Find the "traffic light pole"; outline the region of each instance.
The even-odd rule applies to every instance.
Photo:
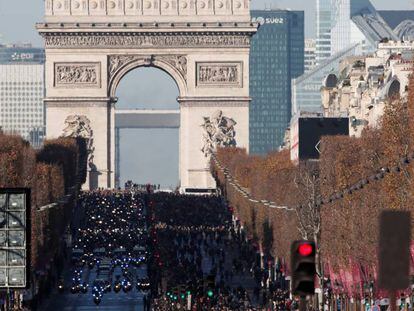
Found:
[[[392,290],[390,292],[390,310],[393,311],[397,311],[396,300],[396,292]]]
[[[299,311],[306,311],[307,309],[307,303],[306,296],[302,296],[300,297],[299,306]]]

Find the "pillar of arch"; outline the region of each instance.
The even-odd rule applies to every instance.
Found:
[[[115,143],[114,112],[117,99],[115,95],[118,84],[129,71],[142,66],[153,66],[165,71],[176,81],[179,91],[180,116],[179,151],[180,158],[179,173],[181,189],[213,189],[216,185],[209,171],[209,155],[217,145],[234,145],[248,149],[249,143],[249,59],[250,39],[257,27],[250,22],[249,0],[225,0],[221,1],[199,0],[194,2],[185,0],[116,0],[46,0],[45,22],[37,24],[38,30],[45,40],[46,58],[46,137],[73,136],[82,136],[88,139],[90,151],[88,181],[84,188],[113,188],[115,183]]]

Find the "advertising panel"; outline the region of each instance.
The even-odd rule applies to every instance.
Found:
[[[29,283],[30,251],[30,190],[17,188],[0,188],[0,288],[12,288],[19,289],[28,288]]]
[[[26,63],[43,63],[45,58],[45,54],[43,49],[37,48],[11,48],[5,47],[0,49],[0,64]]]
[[[321,138],[324,136],[341,135],[349,136],[349,118],[334,118],[312,117],[300,117],[293,121],[291,125],[291,160],[296,163],[302,160],[315,160],[319,159]]]

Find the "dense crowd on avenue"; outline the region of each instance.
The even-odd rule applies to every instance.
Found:
[[[135,289],[144,295],[144,308],[149,310],[149,297],[150,283],[148,278],[147,267],[148,252],[147,245],[147,232],[145,204],[141,195],[130,192],[122,192],[98,191],[83,194],[80,201],[84,213],[81,224],[74,234],[75,240],[73,244],[71,261],[72,273],[70,280],[63,277],[59,285],[59,290],[63,293],[66,289],[75,295],[92,293],[91,298],[96,305],[105,303],[105,295],[113,291],[120,294],[129,292]]]
[[[283,275],[271,275],[263,263],[256,247],[246,235],[241,225],[233,215],[232,210],[220,196],[187,196],[164,192],[156,192],[149,186],[138,190],[132,189],[120,191],[102,191],[86,192],[80,197],[81,215],[79,225],[72,233],[73,239],[70,254],[70,261],[58,284],[58,293],[88,301],[87,305],[95,304],[105,306],[115,299],[126,299],[133,304],[142,305],[145,310],[165,311],[184,310],[196,311],[257,310],[297,310],[297,305],[289,299],[289,294]],[[53,304],[44,310],[53,310]]]
[[[267,280],[268,275],[260,266],[256,250],[232,215],[231,211],[220,197],[213,197],[182,196],[174,194],[158,193],[151,196],[148,208],[153,224],[151,231],[151,237],[154,242],[153,259],[151,263],[153,296],[153,310],[285,310],[297,308],[295,304],[290,302],[288,293],[282,284]],[[265,284],[270,284],[265,291]]]

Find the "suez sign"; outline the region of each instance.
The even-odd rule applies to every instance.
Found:
[[[253,17],[252,20],[252,22],[256,22],[260,24],[260,25],[267,24],[283,24],[285,23],[285,19],[284,18],[272,17]]]

